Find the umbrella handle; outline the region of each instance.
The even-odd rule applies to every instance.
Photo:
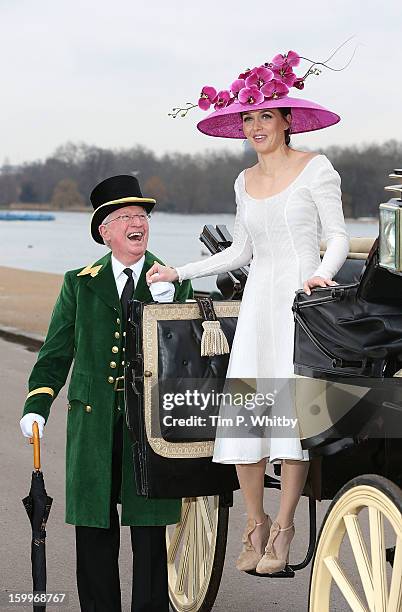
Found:
[[[34,466],[35,470],[40,470],[41,465],[40,462],[40,444],[39,431],[38,422],[34,421],[32,426],[33,438],[28,439],[32,445],[33,443],[34,449],[33,448],[34,453]]]

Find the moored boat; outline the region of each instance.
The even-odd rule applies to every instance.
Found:
[[[7,211],[5,212],[0,212],[0,220],[3,221],[52,221],[56,218],[53,214],[47,213],[41,213],[19,212],[11,212]]]

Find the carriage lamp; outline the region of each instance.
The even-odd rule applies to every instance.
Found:
[[[396,192],[399,198],[392,198],[389,202],[380,204],[379,209],[379,262],[380,266],[387,268],[396,272],[402,272],[402,185],[394,185],[385,187],[386,191]],[[388,176],[392,178],[402,179],[402,169],[398,169]]]

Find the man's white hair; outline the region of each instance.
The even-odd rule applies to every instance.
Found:
[[[109,213],[102,222],[99,227],[102,225],[104,225],[110,221],[111,219],[112,221],[112,216],[113,212],[111,213]],[[111,248],[110,241],[106,240],[101,234],[101,236],[105,245],[109,248]]]
[[[112,212],[108,214],[102,222],[101,225],[103,225],[107,223],[111,220],[113,212]]]

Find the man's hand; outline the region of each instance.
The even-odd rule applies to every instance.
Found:
[[[32,426],[35,421],[38,423],[39,437],[42,438],[45,421],[44,417],[38,414],[34,413],[28,413],[23,417],[21,418],[20,423],[21,430],[24,436],[31,438],[33,437]]]
[[[311,289],[315,287],[335,286],[339,284],[334,281],[326,278],[315,276],[304,282],[303,287],[304,292],[308,295],[311,295]]]
[[[178,276],[177,271],[173,268],[165,266],[155,262],[151,268],[147,271],[146,276],[146,280],[149,285],[160,281],[169,282],[173,282],[178,280]]]

